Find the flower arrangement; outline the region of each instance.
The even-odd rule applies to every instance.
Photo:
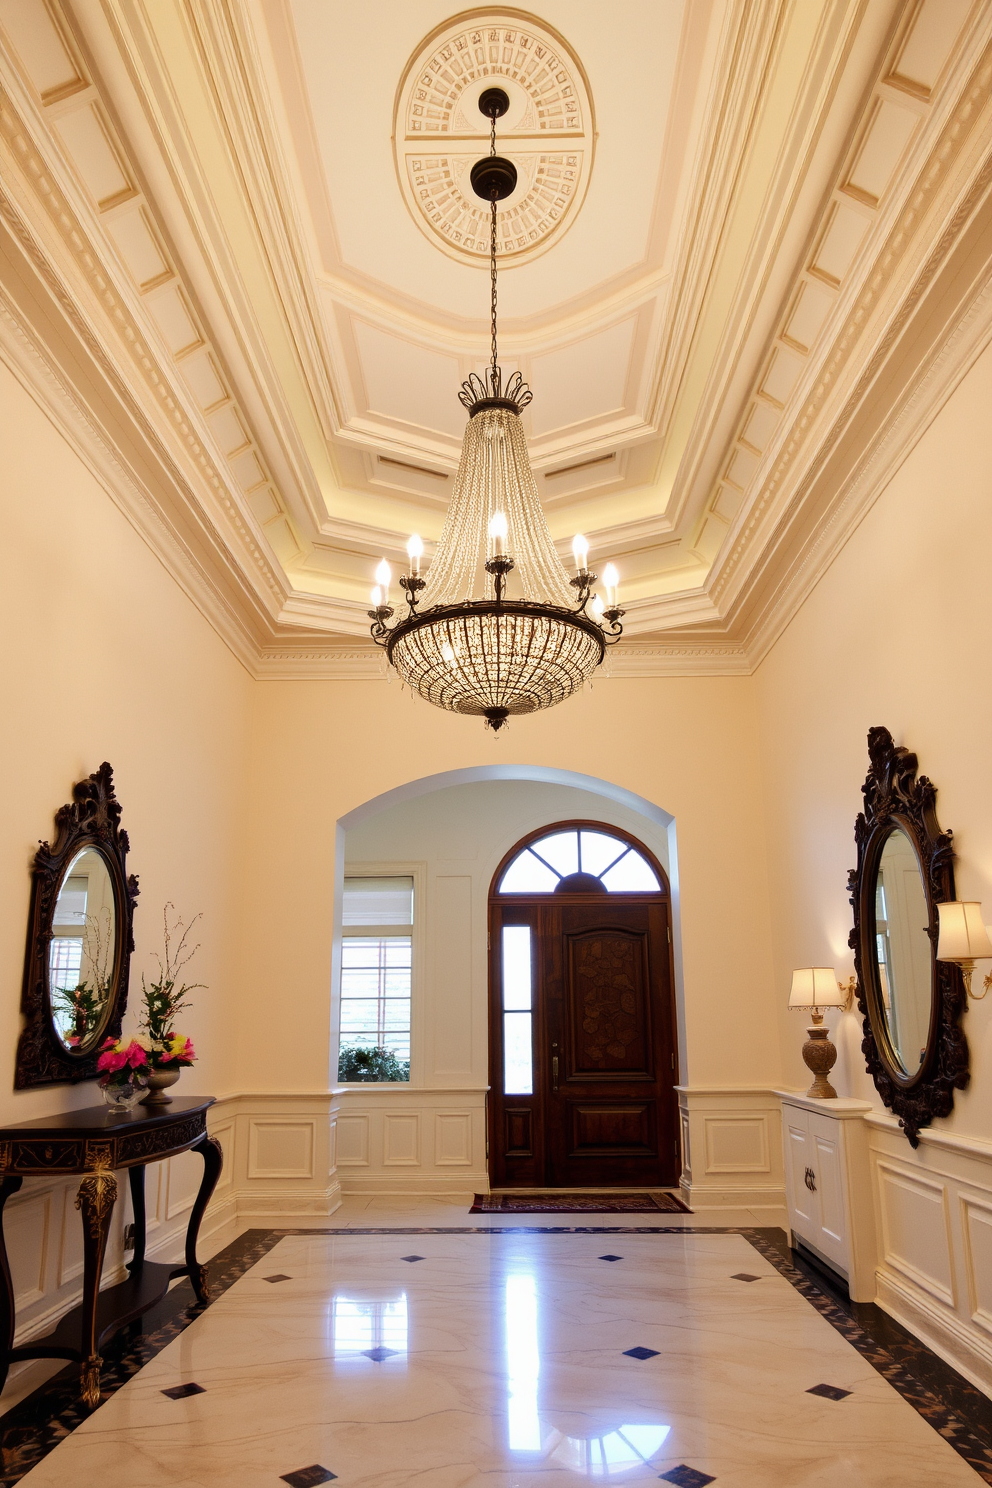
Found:
[[[171,901],[163,907],[164,955],[156,955],[159,971],[157,979],[149,983],[142,976],[142,991],[144,1010],[141,1024],[150,1053],[151,1067],[156,1070],[177,1071],[193,1063],[197,1057],[191,1038],[177,1032],[174,1026],[175,1018],[189,1006],[189,994],[205,984],[184,984],[179,976],[199,948],[199,943],[190,946],[188,942],[191,931],[202,915],[197,914],[187,925],[176,913]],[[170,910],[174,916],[170,924]]]
[[[108,1038],[102,1046],[97,1062],[97,1067],[102,1073],[99,1083],[103,1088],[122,1087],[141,1081],[150,1074],[152,1052],[149,1040],[139,1035],[123,1037],[119,1039]]]

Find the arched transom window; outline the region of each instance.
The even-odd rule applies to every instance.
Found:
[[[659,892],[661,888],[657,875],[643,855],[627,841],[598,830],[582,828],[555,831],[529,844],[510,862],[499,883],[498,894],[609,893],[632,893]]]

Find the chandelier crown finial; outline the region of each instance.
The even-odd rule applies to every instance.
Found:
[[[462,385],[458,396],[459,400],[472,416],[488,408],[502,408],[518,414],[533,400],[532,391],[519,371],[513,372],[503,386],[502,369],[497,366],[489,366],[484,375],[473,373]]]

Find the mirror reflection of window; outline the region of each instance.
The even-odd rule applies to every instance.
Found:
[[[555,1464],[558,1469],[589,1478],[611,1478],[647,1464],[660,1451],[672,1428],[664,1423],[625,1423],[589,1436],[568,1435],[556,1425],[553,1406],[542,1411],[540,1397],[541,1358],[539,1300],[536,1275],[532,1272],[516,1270],[505,1276],[504,1307],[507,1395],[507,1444],[512,1453]]]
[[[49,990],[55,1032],[66,1049],[89,1047],[101,1030],[108,1004],[115,957],[115,911],[112,880],[102,854],[89,847],[75,856],[62,882],[54,910],[49,955]]]
[[[406,1293],[389,1300],[371,1300],[343,1297],[334,1297],[332,1320],[334,1355],[336,1359],[362,1355],[380,1348],[387,1349],[393,1354],[406,1355],[408,1348],[408,1303]]]
[[[886,839],[879,861],[875,897],[880,989],[892,1051],[906,1073],[915,1074],[922,1062],[928,1040],[932,1005],[933,951],[928,931],[929,911],[921,868],[912,840],[898,827]]]

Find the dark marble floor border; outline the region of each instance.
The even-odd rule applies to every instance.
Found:
[[[287,1227],[247,1230],[208,1263],[212,1300],[224,1293],[286,1236],[333,1237],[440,1234],[514,1235],[535,1234],[740,1235],[833,1326],[968,1463],[983,1481],[992,1486],[992,1402],[877,1307],[851,1303],[838,1285],[790,1251],[782,1229],[703,1226],[577,1225],[573,1226],[491,1225],[486,1226],[311,1228]],[[90,1415],[79,1399],[78,1366],[69,1365],[0,1417],[0,1488],[11,1488]],[[206,1310],[195,1301],[190,1283],[183,1279],[152,1311],[125,1329],[107,1346],[101,1377],[101,1398],[110,1397]]]

